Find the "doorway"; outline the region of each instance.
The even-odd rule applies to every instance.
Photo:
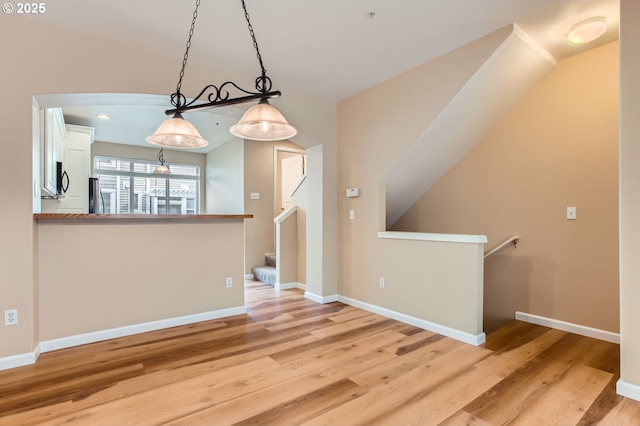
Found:
[[[292,195],[293,192],[306,172],[306,156],[305,151],[291,148],[274,147],[274,217],[278,215],[291,205]]]

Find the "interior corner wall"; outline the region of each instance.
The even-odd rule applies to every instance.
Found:
[[[305,178],[293,195],[293,203],[297,208],[296,214],[297,216],[297,234],[298,238],[297,242],[298,252],[297,273],[296,282],[303,284],[307,283],[306,273],[307,261],[306,257],[307,247],[307,221],[308,201],[307,197],[308,193],[307,188],[308,182]]]
[[[619,329],[618,266],[618,41],[566,59],[523,99],[505,119],[439,180],[391,229],[397,230],[442,233],[482,234],[488,237],[487,249],[492,249],[513,235],[521,237],[517,249],[509,248],[485,261],[485,321],[497,322],[498,326],[513,318],[516,310],[617,333]],[[577,220],[567,220],[565,209],[570,206],[577,206]]]
[[[319,296],[330,295],[329,289],[324,293],[325,287],[323,283],[326,278],[323,272],[324,259],[323,238],[323,228],[324,224],[322,220],[324,208],[324,203],[322,195],[322,191],[324,183],[324,177],[323,160],[324,158],[322,146],[318,146],[307,150],[308,169],[307,180],[307,224],[306,231],[307,243],[306,260],[307,270],[306,291],[312,294]]]
[[[620,132],[620,281],[621,303],[621,381],[631,386],[635,391],[635,399],[640,399],[640,311],[637,306],[640,295],[640,223],[640,148],[640,93],[640,2],[632,1],[620,1],[621,28],[620,65],[620,85],[621,107]]]
[[[342,101],[338,105],[338,173],[335,185],[338,202],[337,226],[339,238],[338,251],[338,293],[343,296],[387,307],[393,298],[395,308],[411,305],[412,294],[401,290],[390,282],[385,294],[380,294],[377,278],[382,276],[387,261],[383,256],[385,245],[376,235],[381,230],[379,213],[385,209],[380,204],[380,181],[424,131],[469,79],[511,33],[511,27],[506,27]],[[346,198],[345,189],[354,187],[360,189],[359,197]],[[411,283],[414,278],[408,272],[397,278]],[[315,191],[309,183],[310,198]],[[354,220],[349,219],[350,210],[354,211]],[[410,245],[402,245],[409,251]]]
[[[206,206],[205,213],[210,214],[245,214],[244,193],[244,140],[236,138],[223,144],[206,154],[206,183],[205,187],[206,197]]]

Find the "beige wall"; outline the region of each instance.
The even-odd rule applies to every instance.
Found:
[[[19,312],[20,324],[10,327],[0,327],[0,357],[30,353],[39,340],[38,326],[41,322],[38,318],[38,253],[45,258],[52,254],[38,247],[38,228],[33,219],[33,174],[32,95],[52,93],[143,93],[167,95],[176,85],[176,52],[153,53],[130,44],[120,44],[46,24],[46,16],[41,20],[26,19],[19,15],[3,15],[0,30],[0,50],[6,58],[20,58],[9,67],[0,67],[0,80],[7,82],[3,94],[13,102],[0,105],[0,115],[5,125],[2,137],[5,157],[12,159],[0,171],[3,194],[12,204],[0,212],[0,268],[2,275],[0,282],[0,311],[16,308]],[[306,147],[322,144],[327,147],[329,153],[336,151],[336,103],[305,96],[279,87],[283,92],[283,97],[273,102],[301,132],[295,142]],[[183,85],[185,95],[193,97],[203,85],[234,78],[227,73],[215,72],[198,66],[198,62],[190,63],[188,82]],[[335,223],[335,191],[331,186],[326,194],[332,207],[324,211],[320,219]],[[336,251],[337,232],[329,232],[318,244],[324,244]],[[325,165],[334,177],[337,170],[335,156],[331,156]],[[150,237],[149,244],[162,244],[165,240],[160,232]],[[200,303],[195,296],[190,301],[196,308]],[[329,271],[335,273],[335,265],[328,264]],[[234,300],[224,300],[225,304],[232,307]],[[95,19],[89,12],[85,19]]]
[[[252,266],[263,265],[265,253],[275,253],[275,226],[273,220],[276,215],[274,207],[275,200],[274,183],[274,146],[293,149],[301,149],[296,145],[287,141],[274,142],[250,141],[246,140],[244,144],[244,197],[245,213],[254,215],[253,219],[247,220],[245,224],[245,273],[250,274]],[[260,193],[260,200],[254,200],[250,198],[251,193]]]
[[[640,85],[638,81],[640,74],[640,2],[626,0],[621,2],[621,11],[620,94],[621,98],[620,161],[620,275],[621,309],[621,380],[633,387],[635,398],[640,400],[640,311],[637,306],[640,295],[640,224],[640,193],[639,189],[640,175],[640,112]]]
[[[41,223],[39,228],[40,296],[40,337],[43,341],[125,326],[207,312],[244,305],[243,269],[243,219],[192,223],[180,222],[112,222]],[[231,277],[235,285],[231,288],[226,288],[226,277]]]
[[[375,280],[376,285],[354,298],[361,301],[365,296],[368,303],[469,334],[467,338],[471,340],[482,333],[482,305],[481,301],[483,264],[482,259],[483,243],[467,243],[386,239],[382,239],[377,243],[380,247],[377,257],[371,260],[371,264],[378,274]],[[377,286],[379,277],[385,278],[385,289]]]
[[[521,237],[517,250],[508,249],[486,261],[485,287],[487,292],[485,307],[488,317],[512,318],[516,310],[615,332],[619,331],[618,267],[618,42],[567,59],[515,107],[512,112],[424,195],[392,228],[406,231],[482,234],[489,236],[488,250],[515,234]],[[577,220],[566,220],[567,206],[577,206]]]
[[[241,214],[245,213],[244,204],[244,141],[240,139],[234,139],[214,149],[206,155],[206,212],[212,214]]]

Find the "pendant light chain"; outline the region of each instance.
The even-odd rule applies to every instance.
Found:
[[[162,147],[181,149],[201,148],[207,146],[208,142],[200,135],[195,127],[182,117],[182,113],[239,104],[256,100],[260,102],[248,110],[238,124],[231,127],[230,131],[235,137],[253,140],[274,141],[286,140],[296,135],[297,131],[276,108],[269,104],[268,100],[280,96],[281,91],[272,91],[272,83],[266,72],[255,34],[245,2],[241,0],[249,31],[262,73],[255,81],[255,90],[246,90],[232,81],[227,81],[219,85],[208,84],[193,98],[189,100],[181,93],[182,85],[201,0],[196,0],[196,3],[176,90],[170,97],[170,101],[174,108],[166,110],[165,114],[174,116],[162,123],[155,133],[145,139],[148,143]],[[163,149],[157,156],[162,165],[156,169],[156,173],[170,173],[164,162]],[[239,91],[241,96],[231,97],[233,91]]]
[[[256,53],[261,69],[261,77],[256,78],[256,89],[264,93],[271,91],[271,82],[270,78],[266,75],[266,71],[264,66],[255,34],[254,30],[250,21],[250,17],[246,7],[245,1],[241,0],[245,15],[245,18],[248,24],[248,28],[251,36]]]
[[[194,11],[188,39],[186,45],[186,50],[184,56],[181,70],[179,76],[179,80],[177,85],[176,92],[172,97],[172,104],[178,108],[179,108],[186,103],[186,101],[181,93],[182,80],[184,76],[189,52],[192,42],[191,42],[194,32],[196,22],[198,14],[198,9],[202,0],[196,0],[196,6]]]

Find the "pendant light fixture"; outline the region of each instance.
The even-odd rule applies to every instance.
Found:
[[[181,148],[185,149],[205,147],[208,143],[189,122],[182,117],[182,113],[249,102],[259,100],[258,104],[248,110],[243,116],[239,123],[233,126],[230,130],[233,135],[241,138],[264,141],[276,141],[290,138],[296,135],[297,131],[276,108],[269,104],[268,99],[281,96],[281,91],[272,91],[272,83],[265,70],[255,35],[244,0],[241,1],[245,16],[261,70],[261,75],[255,79],[255,91],[245,90],[233,82],[227,81],[219,86],[207,85],[190,103],[181,92],[181,87],[188,58],[189,51],[201,0],[196,0],[196,6],[194,12],[176,92],[171,95],[170,101],[174,108],[164,112],[174,117],[167,120],[158,128],[154,134],[146,138],[147,142],[164,147]],[[242,93],[239,97],[231,98],[229,91],[234,89]],[[201,98],[207,102],[199,103]]]
[[[163,148],[161,148],[157,157],[161,164],[157,166],[153,173],[166,174],[170,174],[171,172],[169,168],[165,165],[165,161],[163,155]]]

